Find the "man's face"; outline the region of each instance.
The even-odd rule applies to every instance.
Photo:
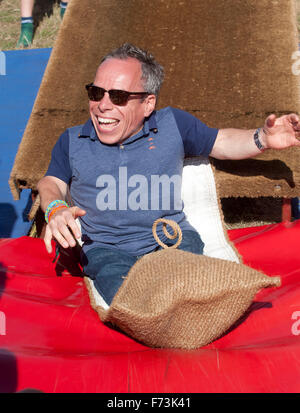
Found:
[[[128,102],[123,106],[119,106],[112,103],[107,92],[104,96],[100,102],[89,101],[89,107],[90,115],[98,137],[100,141],[106,144],[112,144],[121,143],[141,130],[143,126],[144,118],[150,115],[154,109],[156,100],[154,95],[149,95],[142,101],[140,96],[130,96]],[[145,92],[141,80],[142,75],[140,62],[134,58],[130,58],[123,60],[112,58],[102,63],[98,68],[94,82],[94,85],[102,88],[106,90],[116,89],[132,92]]]

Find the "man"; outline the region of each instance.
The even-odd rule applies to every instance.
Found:
[[[38,185],[42,208],[45,212],[47,224],[45,239],[46,248],[50,253],[52,237],[64,248],[76,246],[75,238],[82,236],[75,220],[78,216],[81,222],[83,246],[82,260],[85,273],[92,278],[97,289],[109,305],[128,272],[139,257],[158,248],[152,234],[152,224],[157,218],[164,217],[176,221],[182,229],[183,241],[179,248],[199,254],[203,252],[203,244],[199,235],[187,221],[182,210],[181,193],[181,177],[184,157],[201,155],[224,159],[242,159],[258,155],[261,151],[271,148],[279,149],[299,145],[300,127],[298,115],[292,114],[276,118],[275,114],[268,117],[263,128],[257,130],[217,129],[210,128],[188,113],[174,108],[165,108],[156,112],[155,105],[163,77],[163,69],[150,54],[130,44],[126,44],[105,57],[98,68],[93,84],[87,85],[89,100],[90,120],[85,124],[68,129],[59,139],[52,152],[52,159],[45,177],[41,179]],[[74,207],[65,203],[69,187]],[[159,237],[166,241],[164,234],[160,230]]]

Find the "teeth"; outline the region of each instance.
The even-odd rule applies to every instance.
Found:
[[[115,123],[118,121],[114,119],[100,118],[99,116],[97,119],[99,123],[110,124]]]

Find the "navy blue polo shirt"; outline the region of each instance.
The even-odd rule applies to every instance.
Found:
[[[146,120],[142,130],[122,143],[111,145],[103,144],[98,138],[90,118],[85,124],[67,129],[60,137],[53,149],[51,161],[46,175],[58,177],[69,185],[73,203],[86,211],[86,215],[80,218],[84,252],[97,246],[123,250],[133,255],[139,256],[155,250],[157,245],[152,233],[153,222],[158,218],[172,219],[178,223],[182,230],[193,229],[186,219],[181,198],[181,181],[184,157],[209,155],[215,142],[218,130],[207,126],[191,114],[175,108],[168,107],[152,113]],[[162,230],[158,229],[158,235],[163,240],[167,240]]]

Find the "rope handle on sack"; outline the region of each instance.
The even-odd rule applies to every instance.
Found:
[[[153,224],[152,229],[153,235],[156,241],[159,245],[165,249],[172,248],[177,248],[180,244],[182,240],[182,233],[181,229],[177,223],[175,221],[163,218],[158,218]],[[160,240],[157,234],[157,225],[160,223],[164,224],[163,225],[163,231],[167,238],[172,240],[178,237],[178,239],[174,245],[170,246],[170,247]],[[167,225],[169,225],[172,229],[174,234],[170,234],[167,229]]]

